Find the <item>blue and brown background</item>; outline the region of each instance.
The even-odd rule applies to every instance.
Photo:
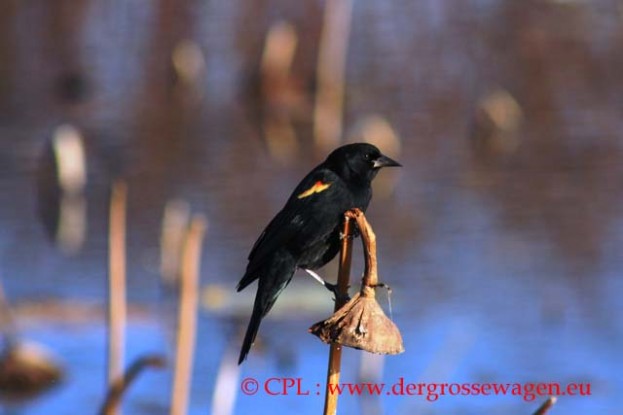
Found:
[[[112,183],[122,177],[128,184],[127,248],[128,296],[127,363],[149,352],[167,356],[167,368],[144,372],[124,397],[124,412],[138,415],[168,413],[179,293],[161,274],[161,237],[165,206],[205,216],[208,226],[202,251],[197,334],[189,413],[321,413],[323,396],[245,396],[239,391],[241,378],[293,377],[313,385],[324,382],[328,347],[306,332],[311,324],[328,316],[334,306],[329,293],[302,273],[297,275],[265,322],[251,357],[239,370],[231,363],[250,312],[254,291],[234,293],[254,239],[283,204],[301,177],[343,141],[371,140],[405,167],[380,173],[368,217],[378,237],[380,280],[392,286],[392,316],[403,335],[406,352],[381,359],[346,349],[341,380],[452,382],[591,382],[591,397],[560,397],[550,414],[619,414],[623,405],[623,116],[623,4],[614,0],[475,0],[353,1],[63,0],[0,1],[0,276],[19,340],[45,349],[64,370],[63,381],[43,394],[25,401],[2,400],[0,414],[96,414],[106,390],[106,310],[109,195]],[[340,397],[339,414],[531,414],[540,403],[513,397],[444,397],[433,403],[418,397]],[[86,171],[79,187],[78,217],[63,216],[56,143],[64,133],[83,145]],[[362,269],[361,248],[357,242],[352,277],[354,291]],[[335,262],[320,272],[331,281],[337,275]],[[385,312],[390,312],[386,295],[377,293]],[[227,378],[234,393],[216,386]]]

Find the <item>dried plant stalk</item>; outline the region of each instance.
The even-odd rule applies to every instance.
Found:
[[[125,392],[143,370],[149,367],[158,368],[164,367],[165,363],[165,359],[158,355],[149,355],[138,358],[131,364],[123,376],[115,380],[109,389],[105,400],[99,412],[100,415],[110,415],[114,413],[114,408],[118,407],[122,397]]]
[[[342,134],[343,113],[345,90],[345,75],[347,52],[352,18],[353,0],[336,0],[326,2],[321,35],[317,68],[318,83],[314,114],[314,134],[317,148],[324,150],[336,146]]]
[[[378,274],[376,250],[376,236],[361,210],[357,209],[353,209],[345,214],[356,221],[359,230],[361,234],[361,238],[363,246],[365,263],[364,274],[362,281],[362,294],[365,287],[376,287],[378,284]],[[366,295],[367,296],[375,297],[374,290],[369,290]]]
[[[360,210],[355,209],[346,213],[347,216],[356,220],[360,231],[364,248],[365,268],[361,291],[357,294],[343,307],[338,310],[328,319],[315,324],[310,328],[310,332],[314,334],[326,343],[343,345],[379,354],[398,354],[404,351],[402,339],[400,332],[396,326],[385,314],[376,300],[374,288],[378,285],[376,250],[376,239],[375,234]]]
[[[338,282],[337,280],[339,298],[336,298],[334,311],[338,311],[344,304],[343,299],[347,298],[352,258],[352,253],[351,222],[350,217],[345,216],[343,228],[343,237],[339,261]],[[335,415],[337,411],[337,404],[339,395],[330,391],[329,385],[339,384],[341,360],[341,345],[337,343],[331,343],[330,349],[325,396],[324,415]]]
[[[109,297],[108,320],[109,327],[108,348],[108,380],[109,388],[113,387],[115,381],[123,375],[124,354],[125,346],[126,304],[126,223],[127,186],[124,182],[118,182],[113,185],[110,205],[109,230]],[[110,414],[120,414],[118,406],[114,405],[110,409]]]
[[[172,392],[171,415],[182,415],[187,413],[192,374],[192,370],[196,329],[197,298],[202,242],[206,227],[206,221],[203,216],[197,215],[192,220],[185,240],[181,274],[181,283],[176,353],[174,375]]]
[[[535,411],[533,415],[545,415],[554,404],[556,403],[557,399],[557,398],[553,396],[551,397],[550,397]]]

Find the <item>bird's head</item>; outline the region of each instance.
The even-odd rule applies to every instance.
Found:
[[[401,166],[401,164],[382,154],[376,146],[366,143],[355,143],[342,146],[333,151],[328,157],[326,162],[330,169],[343,178],[358,181],[372,181],[380,169],[384,167]]]

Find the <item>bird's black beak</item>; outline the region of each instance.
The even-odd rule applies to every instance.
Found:
[[[382,168],[383,167],[402,167],[402,165],[394,160],[384,155],[382,155],[375,160],[374,160],[373,164],[373,168],[378,169]]]

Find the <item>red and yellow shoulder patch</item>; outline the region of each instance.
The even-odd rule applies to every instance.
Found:
[[[331,186],[331,183],[325,183],[321,181],[316,181],[311,187],[297,196],[298,199],[302,199],[306,197],[310,196],[314,194],[323,192]]]

